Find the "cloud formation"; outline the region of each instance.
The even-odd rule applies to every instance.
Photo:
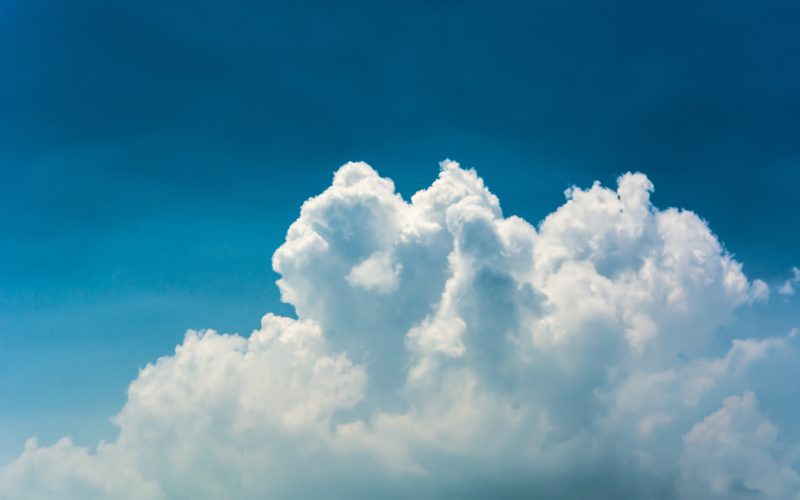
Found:
[[[800,268],[794,267],[791,270],[792,276],[784,282],[782,286],[779,289],[779,294],[784,295],[790,296],[794,295],[796,291],[795,288],[800,282]]]
[[[0,471],[0,499],[346,498],[529,497],[546,498],[798,498],[797,445],[782,439],[780,426],[760,410],[748,373],[777,354],[795,356],[796,333],[734,340],[723,350],[715,348],[715,332],[736,321],[736,311],[768,299],[767,284],[748,278],[701,218],[687,210],[655,208],[649,200],[654,185],[641,173],[621,175],[616,190],[599,185],[566,190],[566,202],[535,227],[519,217],[504,217],[499,202],[474,171],[445,160],[435,183],[404,201],[391,182],[364,163],[348,163],[338,170],[329,189],[307,201],[272,260],[283,300],[295,307],[297,319],[266,315],[250,337],[191,330],[173,354],[145,367],[129,387],[127,403],[115,419],[120,435],[89,450],[66,438],[46,447],[30,439],[21,455]]]

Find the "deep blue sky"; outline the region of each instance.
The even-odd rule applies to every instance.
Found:
[[[437,162],[448,157],[477,168],[509,213],[535,222],[561,203],[566,186],[612,181],[625,170],[642,170],[656,183],[655,204],[695,209],[745,265],[747,274],[774,283],[786,278],[790,266],[800,264],[798,184],[800,180],[800,4],[794,1],[646,2],[472,2],[459,0],[387,2],[147,2],[6,0],[0,3],[0,461],[17,455],[25,437],[37,433],[45,443],[71,431],[80,444],[114,433],[107,419],[124,401],[126,384],[145,363],[170,352],[188,327],[250,332],[265,311],[292,312],[279,302],[269,259],[304,200],[325,188],[335,167],[349,160],[365,160],[393,179],[405,197],[426,186],[437,174]]]

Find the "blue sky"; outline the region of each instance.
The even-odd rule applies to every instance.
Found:
[[[6,0],[0,4],[0,384],[0,460],[17,457],[27,436],[36,435],[48,443],[67,433],[85,445],[116,434],[108,419],[126,402],[125,388],[145,364],[172,352],[189,327],[249,334],[266,311],[292,315],[292,306],[281,303],[269,257],[282,243],[303,201],[329,187],[333,171],[347,161],[364,160],[393,181],[405,198],[433,182],[445,157],[477,169],[508,215],[516,214],[535,224],[563,203],[567,186],[589,187],[594,179],[612,187],[621,173],[640,170],[656,185],[652,199],[656,207],[680,206],[695,211],[743,265],[749,279],[762,278],[773,288],[774,328],[784,331],[797,322],[796,303],[782,301],[774,291],[800,262],[797,191],[800,180],[800,82],[797,2],[595,3],[566,1],[493,3],[461,1],[357,2],[80,2]],[[763,327],[765,319],[747,319],[749,332]]]

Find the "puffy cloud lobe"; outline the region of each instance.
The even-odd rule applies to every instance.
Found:
[[[790,296],[794,295],[796,291],[795,288],[796,285],[800,284],[800,268],[794,267],[791,269],[792,275],[788,280],[786,280],[783,284],[778,290],[779,294],[784,295]]]
[[[696,481],[687,483],[687,488],[700,488],[692,494],[711,494],[720,498],[733,498],[743,496],[763,496],[775,498],[794,498],[800,486],[800,478],[792,467],[792,451],[785,449],[778,441],[778,428],[759,412],[755,395],[749,391],[740,396],[732,396],[726,399],[721,408],[698,423],[683,437],[685,446],[680,463],[686,477]]]
[[[67,437],[49,448],[39,448],[34,440],[29,441],[21,457],[7,466],[0,477],[0,492],[7,498],[206,498],[247,497],[249,491],[276,491],[272,486],[260,484],[265,469],[278,476],[293,474],[294,466],[329,438],[330,417],[335,411],[352,407],[364,393],[365,373],[342,355],[327,354],[320,328],[310,322],[266,315],[261,328],[246,339],[236,335],[221,335],[213,331],[189,332],[173,354],[145,367],[128,389],[128,402],[115,420],[121,430],[115,443],[100,443],[95,453],[74,446]]]
[[[681,209],[657,210],[649,200],[654,185],[642,174],[623,174],[615,191],[599,185],[566,190],[567,202],[535,227],[517,217],[504,217],[498,200],[473,171],[446,160],[435,183],[405,201],[390,182],[364,163],[349,163],[338,170],[329,189],[306,202],[272,259],[283,299],[294,306],[299,319],[265,316],[261,329],[247,337],[190,331],[175,353],[147,366],[130,386],[128,402],[118,416],[119,438],[89,451],[65,439],[47,448],[30,441],[22,455],[0,473],[0,498],[160,498],[341,497],[488,496],[698,498],[753,493],[775,498],[792,498],[798,487],[791,451],[780,440],[777,427],[757,411],[754,394],[745,391],[749,368],[779,351],[794,351],[795,335],[735,340],[727,352],[713,352],[713,333],[734,320],[737,309],[767,298],[769,289],[759,279],[751,282],[698,215]]]

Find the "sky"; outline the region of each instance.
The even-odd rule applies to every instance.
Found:
[[[800,326],[794,266],[800,266],[797,192],[800,179],[800,70],[797,2],[693,2],[689,5],[558,1],[489,3],[453,0],[396,2],[80,2],[4,0],[0,10],[0,464],[16,460],[31,435],[46,447],[66,435],[87,448],[126,434],[111,418],[126,407],[131,422],[143,421],[129,386],[152,361],[173,354],[188,329],[238,333],[284,331],[259,321],[267,312],[317,323],[331,342],[318,353],[347,352],[356,372],[365,365],[366,390],[353,381],[355,403],[324,414],[340,424],[354,418],[367,423],[359,442],[377,439],[382,427],[367,416],[401,410],[411,402],[395,398],[398,381],[429,361],[426,344],[364,344],[339,332],[387,325],[340,316],[322,305],[348,310],[384,306],[342,292],[330,268],[295,264],[296,253],[273,261],[275,250],[293,247],[286,230],[296,221],[326,219],[331,243],[348,222],[299,212],[305,200],[334,188],[333,173],[349,161],[367,161],[412,208],[390,208],[408,218],[446,225],[434,216],[445,205],[410,201],[415,192],[474,168],[479,176],[462,181],[477,193],[485,186],[498,199],[501,215],[487,194],[481,203],[494,219],[517,215],[538,231],[527,239],[578,247],[584,239],[610,255],[570,255],[571,260],[612,267],[658,245],[646,238],[620,254],[602,238],[553,229],[546,238],[542,221],[565,206],[565,190],[573,186],[589,191],[596,180],[613,192],[626,172],[642,172],[654,189],[639,181],[636,193],[649,193],[647,228],[671,206],[695,212],[720,246],[707,251],[721,267],[728,256],[741,264],[746,286],[733,294],[730,283],[713,290],[692,319],[708,341],[705,351],[661,346],[658,356],[725,356],[732,338],[791,343],[790,329]],[[424,338],[438,317],[475,326],[460,308],[488,307],[482,294],[450,307],[436,301],[444,283],[419,283],[405,302],[405,278],[414,265],[442,276],[459,275],[442,261],[418,263],[381,239],[373,259],[348,246],[348,285],[390,302],[409,339]],[[756,373],[734,392],[716,395],[706,414],[689,415],[677,441],[703,442],[703,418],[735,411],[772,418],[790,440],[800,435],[789,423],[798,408],[775,382],[798,373],[790,362],[779,373]],[[516,260],[503,271],[560,305],[545,263],[526,279]],[[416,465],[454,463],[473,468],[468,450],[436,452],[426,449]],[[788,498],[786,491],[758,489],[743,475],[726,479],[730,487]],[[641,313],[664,331],[681,331],[670,313]],[[581,469],[564,458],[555,472],[537,471],[543,478],[566,477]],[[502,379],[488,361],[473,361],[469,374]],[[374,370],[374,360],[407,364],[409,372]],[[475,289],[506,286],[476,273]],[[538,399],[573,414],[584,410],[552,401],[549,394]],[[453,248],[458,248],[460,226],[446,227]],[[386,187],[355,167],[377,193]],[[487,478],[475,491],[506,479],[502,474]],[[682,464],[703,457],[686,447]],[[605,218],[584,220],[601,234]],[[438,243],[425,241],[420,248],[435,255]],[[369,224],[359,229],[367,235],[381,232]],[[424,408],[431,394],[411,401]],[[770,290],[768,299],[758,292],[761,281]],[[668,366],[649,360],[653,371]],[[446,488],[433,480],[423,488]],[[483,396],[502,399],[502,390]]]

